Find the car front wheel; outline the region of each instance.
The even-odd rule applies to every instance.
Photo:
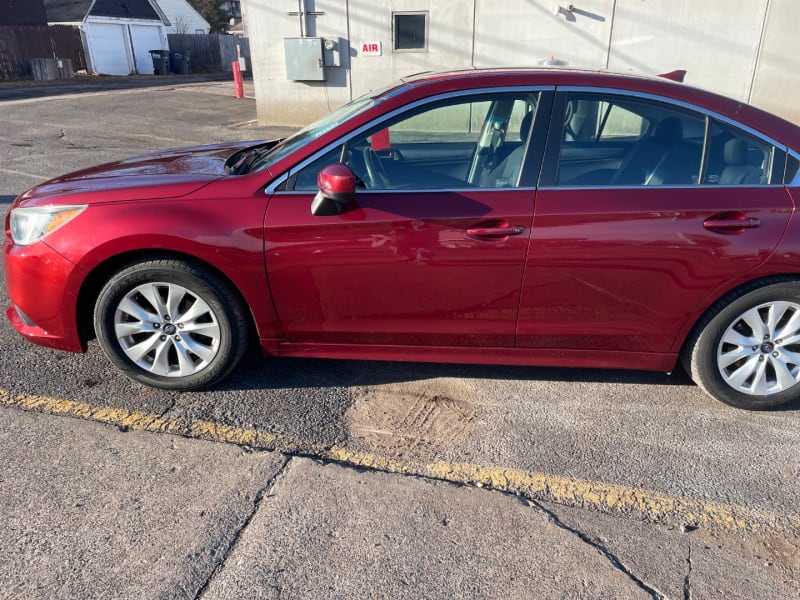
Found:
[[[800,396],[800,281],[778,281],[742,291],[739,295],[717,305],[697,328],[687,344],[683,358],[684,366],[698,385],[713,397],[735,407],[754,410],[772,408],[791,402]]]
[[[113,364],[135,380],[150,386],[174,390],[195,390],[212,385],[228,375],[239,361],[244,351],[247,337],[246,320],[240,302],[225,282],[207,268],[187,262],[167,259],[135,261],[119,271],[101,289],[95,308],[94,321],[99,343]]]

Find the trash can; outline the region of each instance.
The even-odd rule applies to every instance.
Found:
[[[191,72],[190,61],[191,56],[189,52],[174,52],[172,55],[173,67],[175,72],[179,74],[188,74]]]
[[[153,63],[154,74],[159,75],[165,75],[170,72],[169,65],[170,54],[168,50],[149,50]]]

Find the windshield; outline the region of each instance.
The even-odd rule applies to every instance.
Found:
[[[324,134],[342,123],[346,120],[372,107],[377,100],[371,93],[354,100],[312,123],[284,140],[250,165],[249,171],[253,172],[261,170],[277,162],[293,152],[301,148],[314,139]]]

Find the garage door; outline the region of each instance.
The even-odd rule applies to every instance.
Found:
[[[90,52],[94,71],[100,74],[111,75],[130,75],[132,68],[128,56],[127,29],[125,25],[98,23],[90,23],[87,29],[90,41]]]
[[[163,48],[161,33],[161,28],[157,26],[131,25],[130,28],[138,74],[154,74],[152,59],[149,51]]]

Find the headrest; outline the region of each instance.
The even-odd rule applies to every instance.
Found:
[[[656,128],[653,135],[653,140],[658,143],[665,146],[671,146],[676,144],[683,139],[683,129],[682,122],[677,117],[668,117],[659,123]]]
[[[724,148],[724,161],[726,165],[743,165],[747,163],[747,157],[748,151],[746,142],[744,140],[734,138],[725,143]]]

